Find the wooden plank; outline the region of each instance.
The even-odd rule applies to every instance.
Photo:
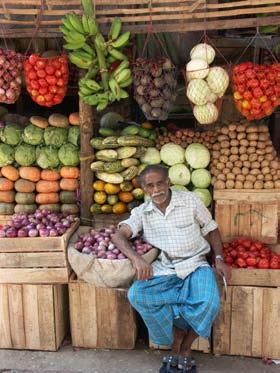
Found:
[[[247,190],[241,189],[239,190],[214,190],[213,197],[214,200],[224,200],[245,201],[248,203],[250,200],[254,203],[258,202],[271,201],[275,201],[280,200],[280,190],[278,189],[256,190]]]
[[[263,295],[262,289],[258,288],[254,288],[253,311],[253,320],[252,341],[252,345],[251,352],[252,356],[268,356],[262,354],[262,349],[263,329],[263,320],[266,316],[263,312],[263,305],[265,301]]]
[[[231,226],[231,214],[229,213],[231,206],[230,207],[228,203],[221,205],[215,204],[215,220],[217,223],[219,227],[219,229],[223,239],[230,236],[231,230],[230,232]]]
[[[35,269],[31,268],[22,269],[14,268],[6,269],[0,268],[0,283],[46,283],[44,284],[53,283],[68,283],[68,268],[39,268]]]
[[[230,206],[230,237],[237,237],[239,234],[239,224],[238,219],[239,209],[239,205],[237,204],[235,204]]]
[[[53,287],[54,291],[54,305],[55,327],[55,337],[56,349],[58,349],[65,337],[66,333],[69,328],[69,317],[68,313],[69,307],[68,296],[68,292],[67,285],[56,285]]]
[[[83,336],[84,336],[82,326],[82,319],[87,312],[84,308],[81,313],[82,308],[80,296],[80,284],[76,282],[76,283],[70,281],[69,286],[69,296],[70,318],[70,322],[72,342],[72,346],[79,347],[85,346]],[[88,320],[92,320],[90,317]]]
[[[67,263],[66,261],[66,257],[64,252],[39,252],[37,253],[0,253],[0,267],[11,268],[22,268],[51,267],[55,268],[58,267],[65,267]]]
[[[251,205],[246,203],[244,203],[239,205],[239,212],[236,218],[238,226],[238,235],[242,237],[251,237],[250,222]]]
[[[79,284],[80,293],[81,307],[80,311],[82,315],[81,320],[82,320],[83,340],[83,345],[91,348],[95,348],[98,344],[98,335],[100,331],[98,326],[97,317],[97,309],[99,306],[96,299],[96,293],[97,289],[94,286],[84,283]],[[107,311],[107,315],[111,314],[109,308]],[[100,333],[103,334],[103,331]]]
[[[269,269],[252,269],[232,268],[232,275],[229,281],[229,285],[252,286],[261,286],[276,287],[280,287],[280,271]]]
[[[261,217],[258,212],[259,210],[262,214],[262,209],[260,205],[261,204],[253,203],[252,202],[251,207],[250,221],[251,233],[251,237],[255,239],[261,239],[262,221]]]
[[[38,291],[38,310],[40,330],[40,349],[54,351],[56,351],[55,328],[54,305],[54,294],[53,285],[37,285]]]
[[[266,243],[276,243],[278,238],[278,205],[275,203],[273,203],[269,205],[263,205],[262,208],[262,216],[261,220],[262,222],[261,237],[262,241]]]
[[[22,285],[8,285],[8,299],[9,305],[10,325],[12,344],[13,348],[17,348],[20,349],[25,348],[26,344],[25,337],[24,321],[23,310],[22,287]]]
[[[0,348],[11,348],[13,347],[12,340],[10,324],[9,303],[8,300],[8,285],[4,284],[6,285],[0,285],[0,332]]]
[[[279,358],[280,354],[280,345],[279,341],[280,325],[279,321],[280,303],[280,289],[268,289],[263,289],[263,315],[264,313],[263,322],[263,327],[262,350],[262,356],[268,356],[272,358]]]
[[[25,285],[21,288],[23,288],[23,298],[24,320],[24,328],[25,332],[26,344],[25,348],[30,349],[38,349],[41,347],[40,334],[39,310],[38,307],[38,286],[34,285]]]

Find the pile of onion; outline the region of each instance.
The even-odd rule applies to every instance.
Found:
[[[75,248],[82,253],[91,255],[94,257],[101,259],[106,259],[115,260],[126,259],[126,256],[118,249],[114,245],[111,240],[112,235],[117,231],[115,226],[112,225],[107,228],[103,228],[97,231],[97,230],[92,229],[87,233],[80,236],[78,240],[75,244]],[[144,242],[143,239],[138,237],[131,242],[133,248],[139,255],[143,255],[152,249],[152,245]]]
[[[15,103],[19,96],[21,92],[21,86],[22,82],[21,77],[22,67],[22,55],[14,51],[8,50],[0,49],[0,102],[4,103],[11,104]]]
[[[0,231],[0,238],[30,237],[51,237],[62,236],[66,231],[71,226],[75,219],[72,215],[68,215],[63,213],[58,213],[49,211],[44,209],[42,210],[38,210],[33,214],[19,213],[13,215],[10,224],[4,225]]]

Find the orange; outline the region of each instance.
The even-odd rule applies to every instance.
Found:
[[[101,206],[101,209],[102,213],[112,213],[112,206],[108,204],[105,204]]]
[[[127,212],[127,206],[126,204],[122,202],[120,202],[116,203],[113,207],[113,213],[116,214],[122,214],[126,212]]]
[[[116,184],[106,183],[104,187],[104,191],[108,194],[116,194],[120,191],[120,187],[119,184]]]
[[[141,124],[142,128],[148,129],[152,129],[153,127],[151,123],[149,122],[144,122],[143,124],[142,122],[142,126]]]
[[[134,198],[132,194],[133,193],[127,192],[120,192],[118,195],[120,201],[127,203],[131,202]]]
[[[107,196],[105,192],[101,191],[99,192],[95,192],[94,195],[94,201],[99,204],[104,204],[106,201]]]
[[[100,180],[96,180],[93,184],[93,189],[97,191],[104,191],[105,182]]]

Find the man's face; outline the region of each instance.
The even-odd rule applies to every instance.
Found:
[[[164,176],[161,172],[157,171],[153,172],[149,172],[144,178],[144,183],[142,184],[142,188],[143,188],[145,193],[149,196],[156,205],[161,205],[168,201],[169,195],[170,180]]]

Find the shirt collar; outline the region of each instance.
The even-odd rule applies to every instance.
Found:
[[[170,210],[174,207],[183,206],[185,205],[183,199],[182,200],[182,195],[180,192],[172,190],[170,190],[171,192],[171,199],[169,205],[167,206],[168,210]],[[152,201],[151,199],[147,204],[147,205],[143,211],[144,212],[156,211],[156,207]]]

